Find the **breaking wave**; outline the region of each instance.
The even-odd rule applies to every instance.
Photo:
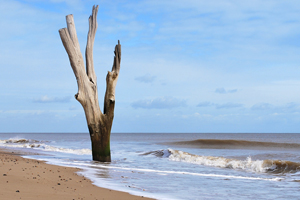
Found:
[[[158,157],[162,157],[166,158],[170,156],[171,154],[170,150],[158,150],[156,151],[150,151],[145,153],[139,154],[142,155],[146,155],[144,156],[149,155],[154,155]]]
[[[143,155],[153,155],[164,158],[168,158],[171,161],[183,162],[201,165],[215,167],[225,168],[250,171],[258,173],[295,173],[300,171],[300,163],[288,161],[278,160],[252,160],[250,156],[246,160],[241,160],[229,158],[209,156],[196,155],[181,151],[177,150],[169,149],[167,150],[163,150],[153,151],[142,154]]]
[[[89,149],[75,149],[56,147],[51,145],[45,144],[49,142],[45,141],[41,141],[28,139],[20,138],[11,138],[7,140],[0,140],[0,146],[6,147],[17,148],[27,148],[36,149],[49,152],[56,152],[73,154],[80,155],[88,155],[92,154],[92,151]]]
[[[32,143],[36,143],[40,142],[40,141],[28,139],[18,138],[10,138],[12,139],[4,140],[0,140],[0,143],[5,144],[14,144],[12,143],[19,144]]]

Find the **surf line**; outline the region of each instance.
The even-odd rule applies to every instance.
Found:
[[[145,169],[120,167],[112,166],[108,166],[104,164],[100,164],[100,163],[96,165],[97,164],[79,163],[78,162],[76,163],[77,164],[68,162],[68,163],[65,164],[73,165],[77,167],[79,165],[87,167],[86,169],[89,167],[101,168],[108,169],[116,169],[130,171],[134,172],[135,171],[148,172],[160,174],[174,174],[189,175],[205,177],[212,177],[234,179],[238,179],[255,180],[274,181],[280,181],[284,179],[282,178],[263,178],[255,177],[235,176],[228,175],[214,174],[208,174],[198,173],[179,171],[165,171],[161,170]]]

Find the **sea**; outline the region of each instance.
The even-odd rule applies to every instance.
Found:
[[[112,162],[104,163],[92,161],[90,137],[88,133],[0,133],[0,148],[17,149],[31,153],[23,157],[47,161],[45,162],[56,165],[80,168],[78,174],[90,179],[96,186],[127,192],[131,194],[165,200],[171,200],[184,199],[189,200],[228,199],[232,200],[247,199],[260,199],[264,200],[277,199],[300,199],[300,134],[242,133],[111,133],[111,150]]]

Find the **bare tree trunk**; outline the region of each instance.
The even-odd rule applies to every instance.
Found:
[[[87,38],[87,43],[85,55],[86,57],[86,71],[85,68],[84,63],[76,33],[73,15],[66,15],[67,28],[60,29],[59,32],[62,42],[69,57],[70,63],[76,78],[78,87],[78,93],[74,96],[80,103],[84,110],[86,118],[91,139],[92,147],[93,160],[104,162],[111,162],[110,145],[110,135],[114,116],[115,96],[115,89],[120,69],[121,53],[121,47],[120,42],[115,46],[113,67],[110,73],[109,70],[106,79],[106,90],[104,102],[104,112],[102,113],[99,106],[97,88],[97,78],[94,70],[93,61],[93,48],[95,36],[97,28],[97,19],[98,6],[93,6],[92,14],[89,18],[89,30]]]

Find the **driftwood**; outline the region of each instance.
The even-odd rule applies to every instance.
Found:
[[[67,28],[60,29],[59,32],[62,42],[69,57],[70,63],[76,78],[78,87],[78,93],[74,96],[80,103],[84,110],[86,118],[91,139],[93,160],[104,162],[111,162],[110,145],[110,135],[114,116],[115,98],[115,89],[117,82],[120,69],[121,53],[121,47],[120,42],[115,46],[113,66],[111,71],[108,71],[106,78],[106,89],[103,114],[99,106],[97,88],[97,78],[94,70],[93,57],[93,49],[96,31],[97,29],[97,18],[98,6],[93,6],[92,14],[89,18],[89,30],[87,38],[86,53],[85,51],[86,61],[86,71],[85,68],[84,63],[76,33],[74,21],[72,14],[66,16]]]

